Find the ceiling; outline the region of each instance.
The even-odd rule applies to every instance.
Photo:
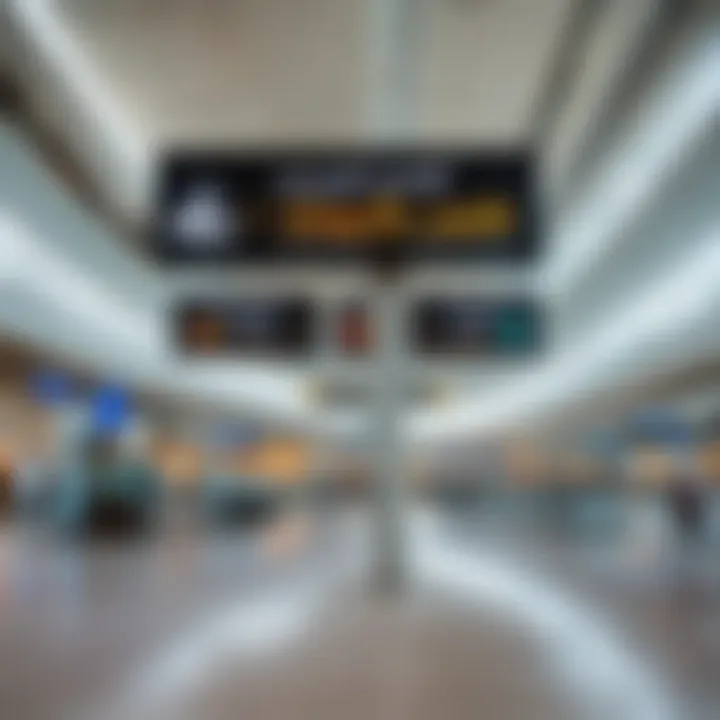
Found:
[[[32,111],[74,152],[79,166],[104,193],[111,207],[136,220],[148,217],[155,160],[167,146],[259,142],[369,142],[389,138],[538,146],[551,207],[573,190],[572,167],[590,141],[600,135],[632,67],[644,65],[648,48],[663,36],[664,25],[681,25],[667,10],[675,0],[281,0],[3,0],[9,11],[14,72]],[[690,0],[682,5],[696,6],[709,0]]]
[[[717,236],[714,209],[707,203],[682,246],[687,252],[654,257],[650,217],[662,206],[671,215],[682,199],[665,180],[680,165],[688,182],[702,180],[696,169],[716,88],[706,80],[717,55],[697,51],[700,22],[672,24],[660,34],[665,0],[321,0],[5,0],[12,11],[13,71],[35,116],[61,140],[91,182],[125,218],[140,219],[147,212],[154,161],[163,146],[182,144],[302,140],[370,141],[390,137],[438,138],[493,143],[539,143],[551,193],[569,187],[573,205],[548,223],[550,254],[539,275],[564,322],[560,348],[531,373],[491,369],[463,380],[455,407],[417,415],[409,423],[419,438],[431,437],[442,421],[451,432],[480,427],[494,418],[489,408],[508,418],[531,397],[538,407],[560,397],[558,368],[572,369],[573,382],[563,387],[565,403],[591,385],[599,389],[649,349],[644,337],[618,313],[603,313],[603,289],[612,287],[613,307],[646,307],[682,265],[694,273]],[[29,224],[36,241],[62,255],[61,266],[110,292],[120,333],[101,354],[93,341],[102,323],[101,311],[66,338],[54,316],[61,311],[49,288],[13,296],[15,319],[23,317],[29,338],[52,340],[65,353],[80,352],[112,371],[128,372],[123,352],[140,316],[155,329],[151,344],[139,339],[135,381],[250,407],[263,404],[278,416],[306,417],[295,374],[240,366],[198,372],[173,368],[178,384],[172,387],[167,359],[156,348],[163,306],[174,291],[172,282],[126,250],[127,235],[102,216],[79,212],[76,201],[48,175],[14,132],[0,139],[0,162],[18,171],[0,178],[0,202]],[[573,184],[574,161],[590,145],[604,148],[585,185]],[[634,85],[630,106],[617,102],[634,67],[644,64],[644,85]],[[621,277],[615,270],[628,247],[638,248],[632,262],[643,268],[641,288],[627,263]],[[658,333],[669,332],[654,314],[627,313]],[[616,352],[612,369],[597,349],[603,332]],[[663,35],[662,55],[648,66],[649,48]],[[709,306],[716,302],[709,270],[703,274]],[[628,169],[634,168],[632,190],[644,186],[642,202],[628,191]],[[583,325],[586,307],[593,312],[592,326]],[[696,334],[701,324],[685,324]],[[41,294],[51,308],[37,304]]]
[[[422,134],[461,135],[491,141],[525,139],[531,122],[533,105],[551,65],[559,35],[573,0],[442,1],[304,0],[155,0],[58,0],[58,16],[110,87],[125,113],[154,138],[180,140],[245,141],[248,137],[318,139],[335,136],[364,139],[372,135],[373,90],[382,78],[372,77],[384,52],[381,23],[403,23],[394,33],[392,53],[412,52],[414,82],[418,96],[416,126]]]
[[[207,143],[222,144],[257,141],[364,142],[395,136],[521,145],[532,136],[534,119],[564,44],[564,32],[583,0],[200,0],[30,0],[7,0],[19,42],[17,70],[34,109],[74,149],[81,163],[125,212],[140,218],[146,213],[154,157],[168,145]]]

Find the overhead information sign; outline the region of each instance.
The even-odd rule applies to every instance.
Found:
[[[307,356],[313,349],[314,315],[311,303],[303,298],[253,298],[251,299],[204,300],[186,301],[176,308],[174,318],[176,343],[184,354],[203,357],[225,356],[234,357],[245,357],[250,356],[278,358],[299,358]]]
[[[446,357],[450,359],[475,358],[502,359],[524,358],[535,354],[541,349],[543,335],[542,313],[536,302],[528,298],[501,298],[453,297],[427,297],[417,302],[411,312],[411,344],[417,354],[432,357]]]
[[[193,155],[168,158],[161,172],[152,244],[159,259],[178,262],[231,261],[238,264],[287,263],[336,260],[369,261],[525,261],[532,259],[537,251],[537,221],[531,162],[525,154],[510,155],[477,151],[393,151],[354,152],[322,150],[207,156]]]

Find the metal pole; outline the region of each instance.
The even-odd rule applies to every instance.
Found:
[[[403,371],[403,330],[402,326],[403,304],[391,280],[378,283],[375,306],[379,345],[372,420],[370,428],[374,458],[377,524],[376,577],[379,587],[384,590],[398,590],[407,578],[406,538],[404,519],[405,490],[400,429],[400,424],[404,394]]]
[[[403,303],[393,275],[383,275],[377,284],[374,310],[378,333],[377,361],[371,424],[371,446],[375,461],[373,478],[376,490],[377,534],[377,580],[383,589],[398,589],[407,576],[406,539],[403,524],[404,489],[400,423],[405,390],[403,386],[404,354],[402,339],[405,335],[402,321]],[[368,127],[370,138],[381,141],[413,136],[417,129],[421,88],[420,81],[428,31],[432,23],[433,0],[372,0],[368,3],[369,33],[373,41],[369,46],[367,79]]]

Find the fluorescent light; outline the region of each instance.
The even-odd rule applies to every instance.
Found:
[[[690,258],[679,266],[674,266],[662,280],[628,304],[628,311],[612,319],[580,345],[572,346],[551,358],[537,371],[509,384],[494,394],[446,411],[416,414],[408,425],[412,441],[444,440],[459,434],[478,433],[532,416],[536,411],[547,409],[554,403],[563,402],[606,372],[611,363],[628,357],[634,349],[641,349],[665,334],[670,334],[689,324],[704,312],[720,296],[720,227],[713,227]]]
[[[25,26],[43,54],[51,70],[60,69],[67,89],[85,106],[86,116],[97,121],[107,136],[103,151],[110,152],[117,151],[123,166],[129,169],[128,183],[142,183],[143,178],[149,177],[150,141],[143,133],[138,123],[132,121],[108,86],[98,74],[94,65],[84,52],[81,44],[59,16],[57,3],[50,0],[10,0],[13,12]]]
[[[123,343],[130,343],[132,347],[148,349],[159,339],[159,327],[154,324],[150,312],[130,307],[97,280],[89,276],[40,240],[23,220],[7,211],[0,212],[0,250],[9,248],[14,258],[13,279],[22,284],[21,289],[37,297],[46,298],[54,309],[59,309],[73,317],[88,322],[95,331],[105,335],[120,336]]]
[[[68,332],[78,337],[97,338],[99,347],[109,355],[127,360],[125,371],[132,377],[139,377],[169,392],[178,392],[237,409],[254,405],[259,414],[278,415],[289,421],[318,424],[319,416],[308,409],[299,374],[290,371],[270,370],[265,366],[228,362],[195,366],[173,362],[172,356],[163,352],[162,318],[156,307],[135,307],[91,274],[91,269],[80,267],[58,253],[49,242],[43,242],[23,219],[6,210],[0,209],[0,257],[8,268],[6,274],[24,294],[41,300],[48,312],[63,320]],[[329,422],[325,429],[336,430]]]
[[[662,179],[716,115],[720,100],[720,44],[711,40],[700,46],[693,59],[682,71],[674,76],[669,88],[659,95],[636,125],[642,132],[634,133],[618,148],[585,202],[579,204],[559,226],[558,236],[551,244],[554,251],[542,281],[547,291],[554,294],[567,293],[598,257],[608,248],[661,184]]]
[[[720,43],[711,38],[697,49],[692,61],[677,75],[668,90],[653,105],[645,122],[637,121],[644,134],[633,135],[619,150],[586,202],[578,207],[562,225],[556,242],[557,254],[541,278],[541,287],[550,294],[566,294],[591,265],[620,235],[622,229],[646,202],[682,153],[714,120],[720,101]],[[713,228],[705,244],[680,268],[674,268],[670,275],[635,302],[629,301],[627,312],[592,335],[587,342],[549,360],[543,367],[495,392],[444,412],[417,413],[409,422],[409,434],[412,441],[450,439],[454,435],[491,429],[543,410],[575,393],[607,364],[646,340],[677,328],[700,313],[720,287],[720,228]]]
[[[13,223],[9,214],[4,208],[0,207],[0,280],[4,282],[11,282],[17,280],[23,264],[23,245],[19,238],[17,229]]]

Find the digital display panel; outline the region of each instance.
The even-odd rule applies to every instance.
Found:
[[[419,300],[411,311],[411,340],[414,351],[419,354],[433,357],[507,359],[529,357],[541,350],[543,336],[543,323],[540,308],[534,300],[527,298],[514,298],[492,299],[472,297],[433,297]]]
[[[459,152],[401,151],[350,152],[326,151],[210,156],[190,155],[166,159],[161,173],[153,234],[153,250],[162,260],[181,262],[226,261],[244,264],[329,260],[378,261],[389,258],[407,262],[430,260],[527,261],[537,255],[537,227],[532,164],[527,154],[490,154],[478,151]]]
[[[302,298],[253,298],[217,301],[197,300],[187,301],[175,308],[174,317],[176,342],[183,354],[197,356],[250,356],[278,358],[296,358],[308,355],[313,349],[314,319],[313,307],[309,300]]]

